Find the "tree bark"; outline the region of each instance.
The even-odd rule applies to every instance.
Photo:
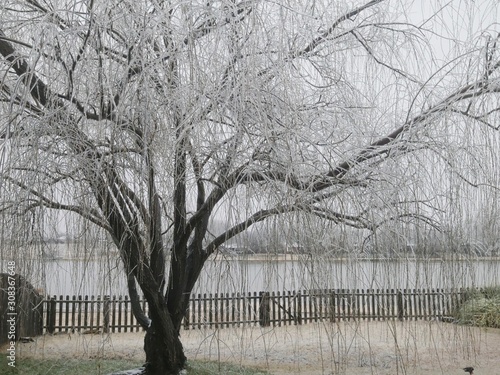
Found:
[[[147,331],[145,337],[144,348],[146,355],[146,370],[145,374],[150,375],[178,375],[181,370],[185,367],[186,359],[182,345],[178,333],[173,329],[166,333],[162,332],[153,322]]]
[[[150,375],[177,375],[185,367],[186,361],[186,357],[180,339],[180,323],[176,323],[168,309],[167,304],[163,296],[159,293],[149,290],[149,294],[145,289],[145,296],[148,302],[149,308],[149,315],[151,319],[151,323],[146,332],[144,344],[144,348],[146,355],[146,369],[145,374]]]

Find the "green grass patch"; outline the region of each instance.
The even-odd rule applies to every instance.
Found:
[[[0,360],[0,373],[7,375],[61,375],[105,375],[112,372],[141,367],[142,363],[135,361],[117,359],[113,360],[103,359],[39,359],[17,358],[15,369],[8,365],[7,357],[3,354]]]
[[[243,367],[231,364],[208,361],[188,361],[187,372],[190,375],[213,375],[218,374],[237,375],[265,375],[269,372],[247,367]]]
[[[5,352],[1,354],[0,361],[0,374],[5,375],[90,375],[106,375],[113,372],[121,371],[141,367],[142,362],[118,359],[95,359],[91,360],[85,359],[74,359],[70,360],[66,359],[17,359],[15,368],[8,366],[8,363]],[[223,363],[199,361],[189,361],[187,371],[188,375],[212,375],[216,374],[241,375],[264,375],[268,373],[256,369],[246,368],[235,365]]]
[[[456,315],[456,319],[459,324],[464,324],[482,327],[500,328],[500,287],[491,287],[471,292],[466,296],[466,300],[458,310]]]

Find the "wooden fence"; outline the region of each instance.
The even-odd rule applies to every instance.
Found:
[[[305,324],[309,322],[359,320],[387,320],[391,319],[410,320],[448,319],[465,298],[466,289],[456,290],[432,289],[428,290],[364,289],[349,290],[343,289],[328,290],[295,291],[279,292],[202,294],[192,295],[187,313],[183,322],[184,329],[220,328],[246,325],[275,326]],[[129,296],[98,297],[90,296],[53,296],[44,301],[44,328],[48,333],[78,331],[85,333],[108,332],[126,332],[142,330],[132,313]],[[147,304],[143,301],[143,308],[147,313]]]

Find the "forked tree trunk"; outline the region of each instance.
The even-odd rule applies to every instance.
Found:
[[[151,322],[146,331],[144,346],[146,357],[146,375],[177,375],[185,367],[186,361],[186,357],[179,337],[181,322],[175,320],[169,311],[165,300],[161,293],[145,293],[145,296],[148,302],[149,308],[149,315]]]

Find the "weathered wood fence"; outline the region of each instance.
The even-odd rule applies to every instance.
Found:
[[[413,289],[367,289],[348,290],[344,289],[303,291],[203,294],[191,295],[190,304],[183,323],[185,329],[220,328],[246,325],[275,326],[305,324],[309,322],[359,320],[388,320],[392,319],[411,320],[448,319],[465,298],[467,290],[463,289],[457,290],[431,289],[427,290]],[[76,331],[91,333],[102,332],[127,332],[142,330],[133,315],[129,298],[120,296],[83,296],[54,296],[44,300],[44,328],[48,333]],[[147,313],[147,303],[143,301],[143,307]]]

